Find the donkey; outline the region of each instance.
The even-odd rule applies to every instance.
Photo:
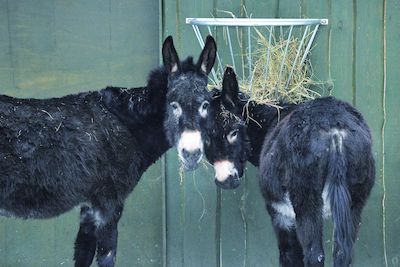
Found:
[[[75,266],[80,267],[90,266],[97,251],[97,262],[99,267],[111,267],[115,265],[117,244],[117,225],[122,213],[125,199],[134,188],[145,170],[172,146],[176,146],[183,166],[188,169],[195,169],[203,154],[203,141],[211,124],[211,118],[208,113],[211,95],[207,88],[207,76],[214,63],[216,52],[216,45],[212,37],[208,37],[197,63],[190,57],[184,61],[180,62],[171,37],[167,37],[162,48],[164,65],[150,73],[146,87],[128,89],[116,87],[109,87],[97,92],[87,92],[56,98],[42,100],[34,99],[19,99],[0,95],[0,215],[11,216],[27,219],[42,219],[57,216],[77,206],[81,206],[80,227],[76,238],[74,253]]]
[[[223,188],[234,188],[239,186],[246,158],[254,165],[260,167],[260,177],[259,184],[277,237],[280,254],[280,265],[284,267],[293,267],[302,266],[311,267],[324,266],[324,253],[322,241],[323,218],[332,215],[334,226],[334,242],[333,255],[335,267],[349,266],[352,259],[352,249],[361,221],[361,213],[374,184],[375,174],[375,166],[371,147],[372,143],[370,131],[361,114],[350,105],[331,97],[320,98],[298,105],[282,105],[282,109],[259,104],[249,100],[248,96],[240,94],[236,77],[232,69],[227,68],[224,75],[222,91],[214,91],[214,98],[211,105],[215,109],[216,125],[213,129],[205,150],[206,155],[215,168],[217,185]]]

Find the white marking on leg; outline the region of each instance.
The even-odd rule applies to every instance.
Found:
[[[272,203],[272,207],[277,213],[275,216],[274,223],[280,227],[281,228],[287,230],[289,230],[295,226],[295,221],[296,215],[295,213],[291,202],[288,193],[286,193],[284,198],[283,201],[277,202]]]
[[[223,161],[218,161],[214,163],[215,174],[215,178],[220,182],[224,182],[230,175],[234,176],[238,174],[238,172],[235,167],[233,163],[227,160],[221,160]]]
[[[110,250],[106,256],[107,257],[113,256],[112,255],[112,251]]]
[[[93,214],[94,219],[94,223],[97,228],[98,228],[104,225],[105,223],[105,222],[102,217],[100,213],[100,211],[96,210],[95,210]]]
[[[296,215],[289,197],[289,193],[286,193],[283,201],[271,203],[272,208],[277,212],[277,214],[274,221],[276,225],[278,225],[282,228],[288,230],[295,226],[295,221]],[[321,196],[323,201],[323,205],[321,211],[323,219],[328,219],[331,215],[331,208],[329,196],[328,191],[329,193],[329,183],[327,182],[324,187]]]
[[[14,217],[14,214],[12,212],[2,209],[0,209],[0,216],[9,217]]]

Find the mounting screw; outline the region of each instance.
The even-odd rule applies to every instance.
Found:
[[[329,20],[327,19],[321,19],[321,25],[328,25]]]

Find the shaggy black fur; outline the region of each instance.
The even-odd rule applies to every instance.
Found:
[[[168,81],[167,106],[166,111],[167,117],[164,123],[166,131],[166,135],[170,143],[175,144],[178,149],[178,154],[183,166],[188,170],[192,170],[196,168],[203,155],[203,140],[207,140],[207,131],[211,128],[213,119],[212,110],[208,108],[211,101],[211,95],[207,87],[208,80],[207,76],[211,70],[215,60],[216,54],[216,45],[214,39],[209,35],[206,40],[205,46],[195,66],[191,58],[181,64],[173,46],[167,51],[168,46],[164,46],[163,55],[164,65],[168,68],[171,73]],[[183,133],[200,131],[201,135],[201,144],[196,150],[192,151],[180,146],[179,142],[182,140]]]
[[[32,99],[17,99],[0,94],[0,215],[13,216],[26,219],[33,218],[50,218],[61,214],[76,206],[81,205],[80,227],[75,244],[75,266],[90,266],[97,248],[97,262],[100,267],[114,266],[117,243],[117,225],[121,216],[125,199],[138,182],[144,171],[175,143],[169,142],[165,133],[175,134],[176,129],[171,129],[170,115],[166,112],[171,101],[176,101],[180,97],[189,103],[194,103],[200,99],[210,98],[209,92],[198,91],[194,94],[188,83],[176,90],[171,86],[182,74],[195,80],[207,81],[207,72],[201,72],[190,57],[184,63],[174,62],[181,66],[179,76],[168,68],[168,64],[153,71],[149,76],[147,87],[129,89],[113,87],[109,87],[98,92],[89,92],[44,100]],[[204,132],[203,121],[197,111],[199,106],[189,106],[182,111],[185,116],[183,123],[190,124],[199,131]],[[164,42],[163,53],[176,54],[171,36]],[[212,39],[202,51],[216,50]]]
[[[350,105],[331,97],[320,98],[298,105],[287,105],[279,111],[275,108],[250,102],[238,96],[238,87],[234,71],[227,68],[224,81],[230,86],[224,86],[221,99],[215,99],[226,106],[235,115],[247,122],[247,133],[251,143],[252,156],[248,159],[256,166],[260,166],[260,187],[276,232],[280,253],[280,264],[285,267],[302,266],[311,267],[324,265],[324,254],[322,240],[322,225],[324,215],[329,215],[329,209],[325,210],[323,205],[330,204],[334,225],[334,247],[333,254],[335,267],[349,266],[351,262],[351,252],[360,224],[362,210],[373,186],[375,177],[375,166],[371,148],[372,143],[369,129],[360,113]],[[242,145],[235,143],[228,146],[211,146],[210,154],[227,156],[233,150],[242,150]],[[227,127],[218,126],[220,139],[224,134],[219,130]],[[221,141],[215,134],[211,140]],[[238,165],[235,160],[235,168],[244,168]],[[237,142],[246,141],[244,137]]]

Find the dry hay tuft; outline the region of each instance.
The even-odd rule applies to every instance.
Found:
[[[310,89],[311,87],[320,84],[312,79],[312,67],[310,62],[306,59],[304,63],[300,66],[300,62],[304,54],[306,44],[311,34],[307,36],[297,57],[298,51],[301,41],[299,38],[293,36],[289,39],[279,38],[273,38],[269,44],[268,34],[264,34],[255,28],[257,47],[251,54],[252,60],[252,79],[250,87],[250,77],[242,79],[238,76],[240,90],[250,95],[251,99],[261,104],[266,104],[275,105],[281,101],[288,103],[299,103],[320,97],[320,94]],[[218,81],[213,81],[211,86],[221,87],[222,78],[222,74],[218,73]],[[247,55],[243,54],[244,59],[243,62],[247,61]],[[292,73],[290,81],[288,81],[291,70]],[[287,52],[285,56],[286,45],[287,47]],[[294,68],[292,64],[296,61]],[[269,60],[268,57],[268,48],[269,50]]]

